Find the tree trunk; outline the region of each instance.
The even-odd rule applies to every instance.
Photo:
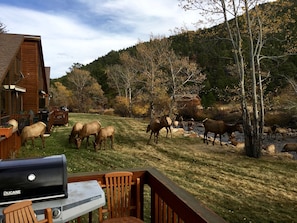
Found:
[[[129,109],[128,107],[129,111],[129,117],[132,117],[132,90],[130,86],[128,89],[128,94],[129,94],[128,98],[129,104]]]
[[[252,132],[248,130],[248,127],[245,131],[244,137],[245,139],[245,152],[247,156],[252,157],[253,157],[253,138],[251,133]]]
[[[262,135],[260,130],[260,120],[263,120],[262,115],[262,113],[259,114],[259,109],[258,98],[257,89],[256,66],[255,60],[256,58],[254,45],[253,38],[253,34],[252,29],[251,20],[249,12],[248,1],[246,0],[244,1],[245,7],[245,12],[247,27],[249,38],[249,48],[250,70],[249,72],[251,76],[252,82],[252,109],[253,107],[252,113],[253,111],[252,128],[247,129],[252,133],[247,135],[246,139],[247,139],[246,145],[247,143],[248,148],[245,150],[248,151],[248,156],[252,155],[252,157],[258,158],[261,154],[262,141],[260,136]]]
[[[254,131],[249,131],[245,133],[245,151],[247,156],[255,158],[259,158],[261,155],[262,139],[258,136],[260,135],[252,135],[252,132]]]
[[[152,100],[150,103],[150,118],[153,119],[154,117],[154,112],[155,114],[154,107],[154,103]]]

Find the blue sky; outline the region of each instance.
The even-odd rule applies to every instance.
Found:
[[[201,28],[194,25],[199,19],[198,13],[194,11],[185,11],[178,6],[178,0],[46,0],[0,0],[0,21],[5,24],[8,33],[41,35],[45,65],[51,67],[51,78],[55,78],[64,76],[71,66],[75,63],[87,64],[100,57],[105,55],[112,50],[118,50],[127,48],[136,44],[140,41],[148,41],[151,35],[157,36],[161,35],[170,36],[175,28],[186,28],[190,30]]]

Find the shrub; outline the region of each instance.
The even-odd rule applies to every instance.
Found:
[[[134,116],[139,117],[147,116],[149,111],[149,104],[143,104],[145,105],[139,104],[135,104],[137,105],[133,105],[132,110]]]
[[[121,116],[129,116],[129,102],[127,98],[119,96],[118,95],[115,99],[114,110],[115,114],[117,114]]]
[[[103,113],[105,115],[114,115],[114,109],[105,109]]]

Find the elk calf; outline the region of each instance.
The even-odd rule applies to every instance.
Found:
[[[103,141],[104,143],[104,150],[106,146],[106,141],[108,137],[110,140],[110,145],[112,150],[113,148],[114,136],[115,132],[115,128],[112,126],[106,126],[108,127],[101,128],[97,135],[95,140],[94,143],[94,148],[97,152],[98,148],[98,144],[99,145],[99,149],[101,149],[102,143]]]

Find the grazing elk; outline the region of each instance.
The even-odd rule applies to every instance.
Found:
[[[95,151],[98,151],[98,145],[100,150],[102,146],[102,141],[104,144],[104,150],[106,146],[106,141],[108,137],[110,140],[110,146],[112,150],[113,148],[114,136],[115,132],[115,128],[112,126],[106,126],[108,127],[101,128],[98,133],[94,142],[93,141]]]
[[[33,124],[29,126],[25,126],[22,131],[21,134],[21,143],[22,145],[26,144],[27,140],[29,139],[33,140],[32,141],[33,148],[35,146],[34,143],[34,138],[39,137],[41,138],[42,142],[42,148],[45,148],[45,145],[44,134],[46,130],[46,124],[40,121],[38,122]]]
[[[11,119],[6,123],[12,125],[13,127],[13,132],[19,131],[18,130],[18,123],[15,119]]]
[[[213,144],[214,146],[215,139],[217,135],[218,134],[219,134],[220,140],[220,145],[222,145],[221,136],[225,133],[227,132],[229,136],[234,132],[237,131],[242,132],[242,128],[240,124],[236,123],[237,124],[226,124],[224,121],[220,120],[214,120],[206,118],[207,119],[203,120],[203,124],[205,129],[204,134],[204,140],[203,138],[204,144],[206,140],[208,145],[207,136],[208,132],[212,132],[214,133],[214,137]]]
[[[93,121],[88,123],[87,123],[83,125],[82,129],[80,130],[79,135],[76,139],[76,143],[77,149],[79,149],[84,138],[87,138],[86,148],[88,147],[89,141],[89,136],[94,135],[95,139],[96,137],[101,128],[101,123],[98,121]]]
[[[83,123],[79,122],[76,122],[73,127],[71,132],[69,136],[69,144],[74,141],[75,137],[79,135],[79,133],[83,127]]]

